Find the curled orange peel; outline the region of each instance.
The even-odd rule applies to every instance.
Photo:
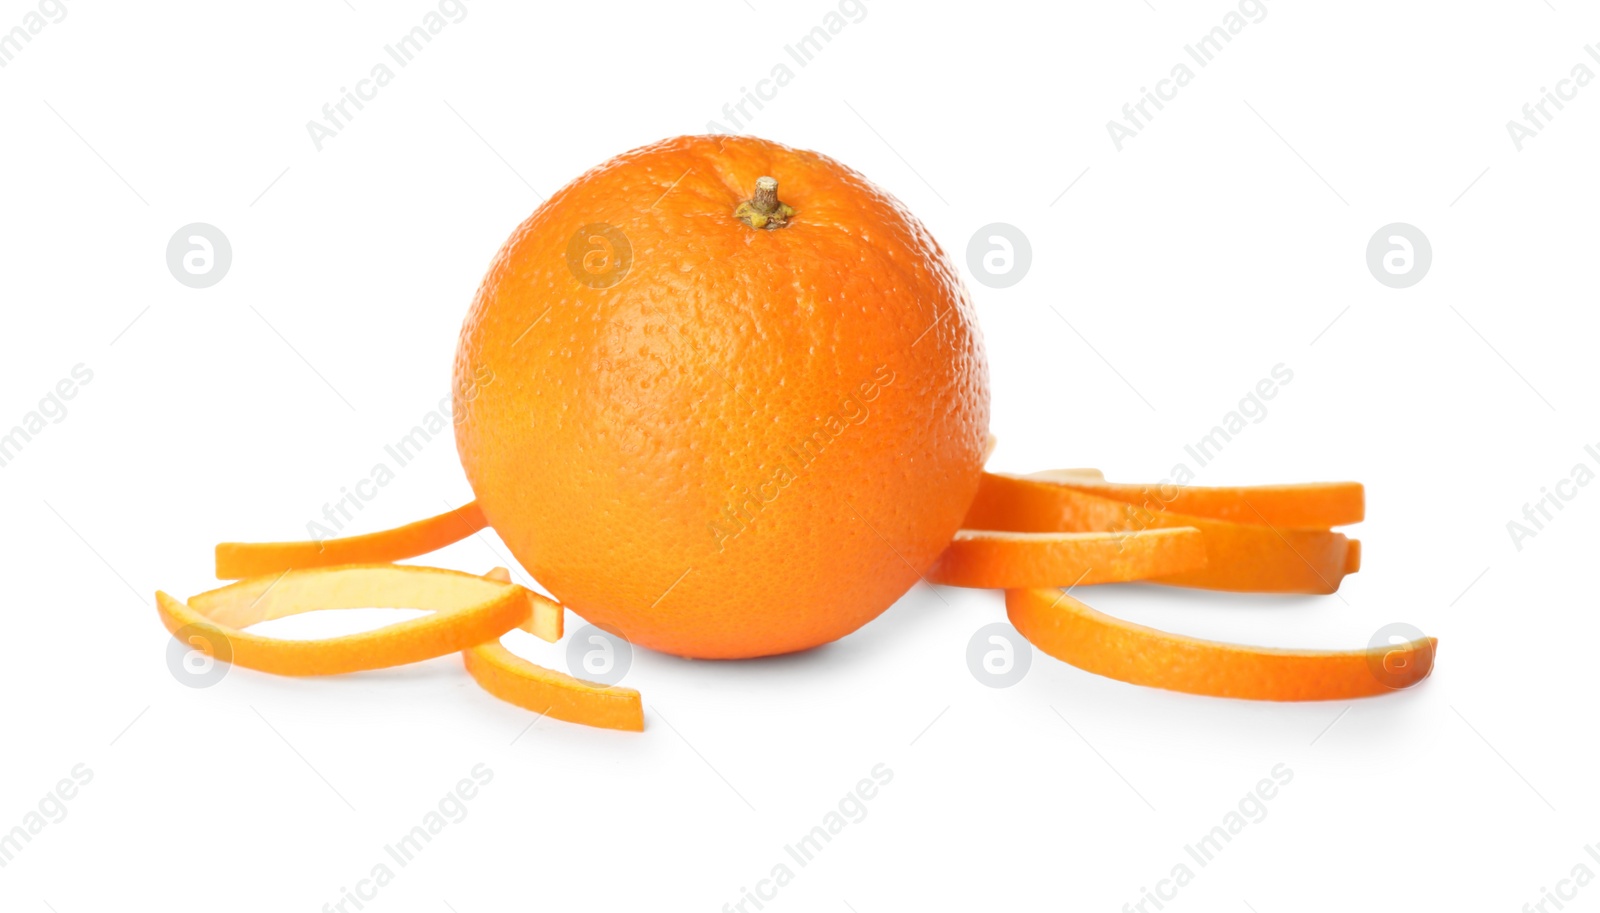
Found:
[[[455,652],[495,639],[526,621],[532,608],[527,589],[514,584],[441,568],[377,564],[289,571],[247,579],[199,594],[184,602],[160,591],[156,595],[158,614],[169,631],[207,653],[240,666],[283,675],[328,675],[403,665]],[[425,609],[429,614],[361,633],[314,640],[295,640],[263,636],[245,631],[252,624],[316,610],[371,607]]]
[[[1107,482],[1097,470],[1066,469],[1031,473],[1026,478],[1072,487],[1086,492],[1140,506],[1149,511],[1167,511],[1245,524],[1273,526],[1283,529],[1324,529],[1357,523],[1364,519],[1364,486],[1354,482],[1336,482],[1232,487],[1204,487],[1163,483],[1143,484]]]
[[[513,654],[497,639],[463,650],[465,667],[474,680],[486,691],[504,701],[557,719],[602,728],[636,731],[644,729],[641,693],[632,689],[593,683],[539,666]],[[509,581],[509,574],[501,567],[486,574],[485,579]]]
[[[1044,470],[1026,474],[1026,478],[1044,481],[1070,482],[1083,481],[1104,481],[1104,475],[1101,470],[1092,468],[1064,468],[1058,469]]]
[[[984,472],[978,492],[963,524],[965,528],[1027,532],[1134,532],[1155,528],[1193,527],[1201,532],[1205,540],[1207,559],[1205,567],[1152,578],[1151,583],[1230,591],[1326,594],[1336,592],[1345,575],[1359,569],[1359,547],[1342,534],[1320,529],[1283,529],[1275,525],[1237,523],[1166,510],[1153,510],[1058,482]]]
[[[1437,642],[1433,637],[1358,651],[1306,651],[1239,646],[1169,634],[1101,614],[1054,587],[1132,580],[1237,591],[1329,593],[1360,566],[1360,543],[1327,528],[1363,519],[1364,489],[1355,483],[1209,488],[1111,483],[1096,469],[1058,469],[1020,477],[985,472],[964,525],[927,575],[936,584],[1005,589],[1008,616],[1021,633],[1042,651],[1086,670],[1124,681],[1188,693],[1267,700],[1324,700],[1368,696],[1411,686],[1430,674]],[[247,578],[182,601],[158,591],[157,610],[167,629],[201,650],[238,665],[284,675],[321,675],[390,667],[461,651],[467,672],[484,690],[510,703],[569,722],[630,731],[643,730],[642,700],[636,690],[590,682],[532,664],[505,649],[499,638],[515,626],[553,643],[563,636],[565,607],[512,581],[506,568],[496,568],[481,577],[445,569],[390,564],[447,546],[488,526],[476,501],[442,514],[386,531],[318,542],[222,543],[215,550],[219,579]],[[370,631],[320,640],[287,640],[253,634],[244,629],[259,622],[314,610],[359,607],[419,608],[431,614]],[[985,460],[996,445],[992,435],[986,439]]]
[[[553,643],[561,639],[564,632],[564,606],[534,591],[524,589],[530,608],[528,619],[518,627],[543,640]],[[509,583],[509,573],[505,580]]]
[[[215,550],[216,576],[223,581],[278,573],[286,570],[399,561],[432,552],[472,535],[486,527],[487,522],[475,501],[444,513],[395,528],[374,533],[336,539],[286,542],[246,543],[227,542],[218,544]]]
[[[634,731],[643,731],[642,701],[639,692],[632,689],[593,683],[538,666],[511,653],[497,640],[466,649],[463,653],[466,670],[485,691],[504,701],[554,718],[595,727]]]
[[[1123,532],[1017,532],[962,529],[926,575],[932,583],[979,588],[1010,588],[1083,585],[1147,579],[1202,568],[1206,562],[1206,548],[1203,533],[1190,527]]]
[[[524,631],[551,643],[559,641],[564,633],[565,607],[560,603],[532,590],[519,587],[527,599],[529,606],[529,617],[517,627]],[[513,583],[509,570],[497,566],[483,575],[484,579],[505,583]]]
[[[1007,589],[1006,598],[1008,618],[1021,634],[1038,649],[1080,669],[1128,683],[1199,695],[1278,701],[1336,700],[1373,696],[1413,686],[1431,673],[1437,644],[1436,638],[1422,638],[1402,644],[1349,651],[1292,650],[1234,645],[1168,633],[1107,616],[1058,589]]]

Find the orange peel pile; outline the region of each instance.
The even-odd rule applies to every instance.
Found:
[[[1345,575],[1359,569],[1359,544],[1324,527],[1282,528],[1253,507],[1252,488],[1209,489],[1207,495],[1188,498],[1191,506],[1242,519],[1221,519],[1169,509],[1152,486],[1150,498],[1129,500],[1112,496],[1111,491],[1135,491],[1136,486],[1096,490],[1074,482],[984,473],[975,499],[963,524],[967,528],[1037,532],[1071,531],[1132,533],[1153,528],[1194,528],[1204,536],[1207,561],[1202,568],[1151,578],[1151,582],[1196,588],[1246,592],[1333,594]],[[1279,495],[1274,508],[1280,515],[1297,513]],[[1359,507],[1342,515],[1342,522],[1358,522],[1363,514]],[[1323,486],[1293,486],[1317,496]],[[1237,503],[1231,505],[1222,492],[1230,492]],[[1290,486],[1273,486],[1270,490],[1282,493]],[[1183,499],[1182,489],[1173,501]]]
[[[261,546],[218,546],[219,569],[286,567],[180,600],[157,591],[157,611],[165,627],[187,645],[215,658],[254,670],[292,676],[329,675],[400,666],[461,651],[468,673],[488,692],[508,702],[559,719],[602,728],[641,730],[644,724],[639,692],[590,682],[537,666],[508,651],[499,638],[517,627],[553,643],[563,637],[564,607],[548,598],[514,583],[505,569],[497,568],[482,576],[434,567],[373,563],[304,568],[312,543],[274,543]],[[245,630],[254,624],[311,611],[370,607],[422,609],[430,614],[360,633],[320,639],[285,639],[262,636]],[[346,540],[391,555],[441,541],[414,535],[415,525]],[[254,552],[248,563],[222,564],[221,555]]]
[[[1411,687],[1431,674],[1437,642],[1433,637],[1344,651],[1280,649],[1220,643],[1157,630],[1104,615],[1068,593],[1077,586],[1129,581],[1242,592],[1327,594],[1360,568],[1360,543],[1330,529],[1364,519],[1364,489],[1354,482],[1217,488],[1110,483],[1096,470],[1066,468],[1019,476],[985,472],[962,528],[925,576],[936,585],[1003,589],[1009,621],[1036,649],[1083,670],[1124,682],[1199,695],[1275,701],[1349,700]],[[390,563],[440,549],[486,528],[476,502],[396,529],[322,542],[222,543],[216,547],[216,576],[246,578],[182,601],[158,591],[157,610],[168,631],[200,651],[243,667],[284,675],[327,675],[398,666],[460,651],[468,674],[490,695],[542,715],[595,727],[639,731],[644,724],[641,696],[637,690],[587,681],[531,663],[506,649],[500,638],[517,627],[551,643],[562,639],[565,607],[513,582],[503,567],[481,576],[440,568]],[[361,633],[316,640],[289,640],[253,634],[249,626],[313,610],[364,607],[424,609],[430,614]]]

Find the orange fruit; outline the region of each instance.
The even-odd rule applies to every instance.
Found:
[[[483,516],[532,576],[585,619],[633,643],[689,657],[734,658],[784,653],[828,643],[872,620],[916,582],[953,538],[978,487],[989,414],[987,371],[973,307],[955,269],[925,228],[896,199],[829,157],[753,138],[701,136],[671,139],[615,157],[570,183],[518,227],[495,259],[466,319],[456,356],[454,397],[458,451]]]

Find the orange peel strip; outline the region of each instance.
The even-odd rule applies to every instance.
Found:
[[[496,639],[492,642],[473,646],[462,652],[467,671],[484,690],[504,701],[561,720],[602,728],[636,731],[644,729],[641,694],[633,689],[598,684],[538,666],[513,654]],[[504,569],[496,568],[484,576],[490,580],[509,579]]]
[[[1095,481],[1104,482],[1104,474],[1101,470],[1093,468],[1064,468],[1032,472],[1027,474],[1026,478],[1043,481],[1072,482],[1084,481],[1089,482]]]
[[[1200,568],[1206,564],[1206,547],[1203,534],[1194,528],[1170,528],[1123,533],[1105,532],[1016,532],[961,529],[926,576],[933,583],[976,588],[1011,588],[1084,585],[1146,579]]]
[[[1374,696],[1413,686],[1431,673],[1437,645],[1436,638],[1422,638],[1405,644],[1348,651],[1291,650],[1226,644],[1164,632],[1110,617],[1055,589],[1015,589],[1005,592],[1008,617],[1022,635],[1038,649],[1079,669],[1129,683],[1200,695],[1276,701],[1332,700]]]
[[[553,643],[559,641],[564,633],[565,608],[562,604],[531,590],[527,590],[530,599],[531,613],[529,621],[520,626],[522,630]],[[513,582],[509,570],[503,567],[495,567],[483,575],[485,579],[507,583]]]
[[[168,630],[207,653],[240,666],[283,675],[328,675],[403,665],[459,651],[495,639],[526,621],[530,610],[529,591],[517,585],[450,570],[429,567],[377,564],[296,570],[247,579],[200,594],[184,603],[161,591],[156,594],[158,614]],[[430,609],[431,614],[365,632],[317,640],[291,640],[252,634],[243,629],[256,623],[316,610],[371,607]]]
[[[1170,511],[1149,511],[1137,505],[1094,494],[1073,485],[984,472],[975,499],[964,522],[964,528],[1032,532],[1132,532],[1153,528],[1194,527],[1204,534],[1208,563],[1202,568],[1151,579],[1154,583],[1214,590],[1326,594],[1336,591],[1344,576],[1359,567],[1359,552],[1353,539],[1325,530],[1283,529],[1270,525],[1235,523]]]
[[[643,731],[642,698],[637,690],[593,683],[538,666],[512,653],[496,640],[466,649],[463,656],[467,671],[485,691],[509,703],[562,720],[602,728]]]
[[[1067,486],[1144,507],[1148,511],[1170,511],[1238,523],[1273,526],[1284,529],[1323,529],[1357,523],[1364,519],[1364,485],[1354,482],[1336,482],[1230,487],[1206,487],[1156,483],[1146,484],[1106,482],[1098,473],[1090,477],[1085,470],[1068,469],[1031,473],[1028,478]]]
[[[225,580],[275,574],[286,570],[398,561],[432,552],[472,535],[486,527],[487,521],[474,501],[445,513],[391,529],[368,534],[330,540],[256,543],[221,542],[215,549],[216,577]]]
[[[562,604],[531,590],[523,588],[529,604],[530,613],[528,619],[517,627],[547,642],[555,643],[561,639],[564,633],[565,608]],[[504,583],[513,583],[511,576],[507,568],[497,567],[482,576],[486,579]]]

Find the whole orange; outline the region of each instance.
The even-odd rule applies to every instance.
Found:
[[[494,260],[464,324],[454,368],[458,452],[484,515],[526,569],[579,616],[634,643],[689,657],[732,658],[778,654],[832,642],[876,617],[914,584],[953,536],[978,486],[989,414],[987,370],[973,308],[956,271],[928,232],[899,202],[852,170],[825,156],[747,137],[674,138],[618,156],[569,183],[518,227]]]

